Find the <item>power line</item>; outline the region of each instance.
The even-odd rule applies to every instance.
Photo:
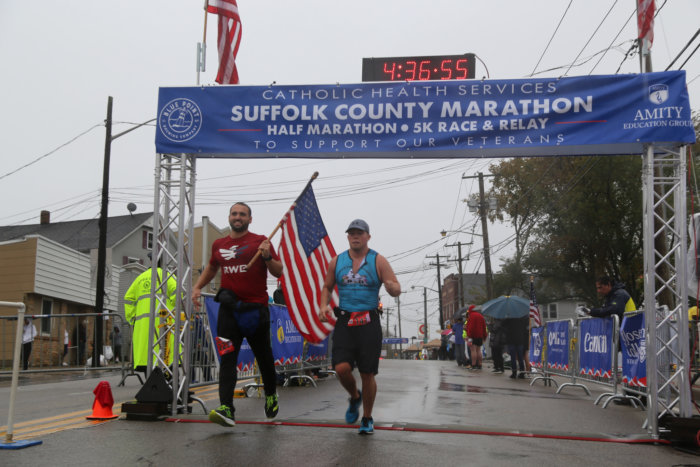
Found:
[[[62,148],[70,144],[94,129],[103,126],[103,123],[99,123],[89,128],[73,138],[57,147],[51,151],[18,168],[1,176],[0,175],[0,180],[1,180],[13,174],[18,172],[23,169],[28,167],[53,154]]]
[[[533,70],[529,76],[532,77],[552,42],[562,23],[574,0],[570,0],[570,1],[560,20],[544,50],[542,53]]]

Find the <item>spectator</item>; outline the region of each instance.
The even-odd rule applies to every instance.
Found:
[[[114,348],[114,354],[115,362],[119,362],[122,358],[122,336],[120,330],[118,326],[114,326],[113,331],[111,337],[111,341]]]
[[[23,334],[22,339],[22,353],[23,369],[28,370],[30,356],[32,349],[32,345],[33,341],[37,334],[37,331],[35,326],[28,318],[24,318]]]
[[[463,366],[467,368],[467,359],[465,353],[465,341],[463,333],[463,321],[461,315],[456,318],[454,323],[452,326],[452,331],[455,338],[455,358],[459,367]]]
[[[504,367],[503,350],[505,342],[504,329],[502,325],[502,320],[492,319],[489,323],[488,327],[490,331],[490,343],[494,369],[492,371],[499,374],[504,373]]]
[[[472,340],[470,344],[472,369],[481,370],[483,357],[481,350],[484,341],[487,337],[488,333],[484,317],[476,308],[474,305],[470,305],[468,310],[467,333],[468,337]]]
[[[529,317],[527,315],[521,318],[511,318],[503,320],[502,326],[509,353],[511,358],[511,365],[512,373],[510,378],[524,378],[526,369],[524,361],[524,350],[526,346],[528,338]]]

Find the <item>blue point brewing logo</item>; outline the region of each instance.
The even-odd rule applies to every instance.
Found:
[[[186,98],[178,98],[170,101],[162,108],[158,118],[158,123],[161,133],[168,139],[174,142],[182,142],[190,140],[197,135],[202,125],[202,119],[201,110],[195,102]]]

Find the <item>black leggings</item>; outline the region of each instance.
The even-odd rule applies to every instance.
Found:
[[[257,361],[262,378],[266,396],[276,394],[276,376],[270,338],[270,324],[269,311],[266,305],[260,305],[258,327],[252,332],[243,332],[239,326],[237,321],[231,308],[221,304],[217,324],[217,336],[231,340],[235,350],[221,356],[219,380],[219,396],[221,404],[233,408],[233,399],[235,387],[237,380],[237,367],[238,357],[243,338],[246,338]]]

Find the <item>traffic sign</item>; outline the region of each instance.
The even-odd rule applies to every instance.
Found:
[[[408,342],[408,338],[383,338],[382,341],[383,344],[407,344]]]
[[[424,335],[426,334],[426,329],[425,324],[421,324],[418,329],[419,334]]]

